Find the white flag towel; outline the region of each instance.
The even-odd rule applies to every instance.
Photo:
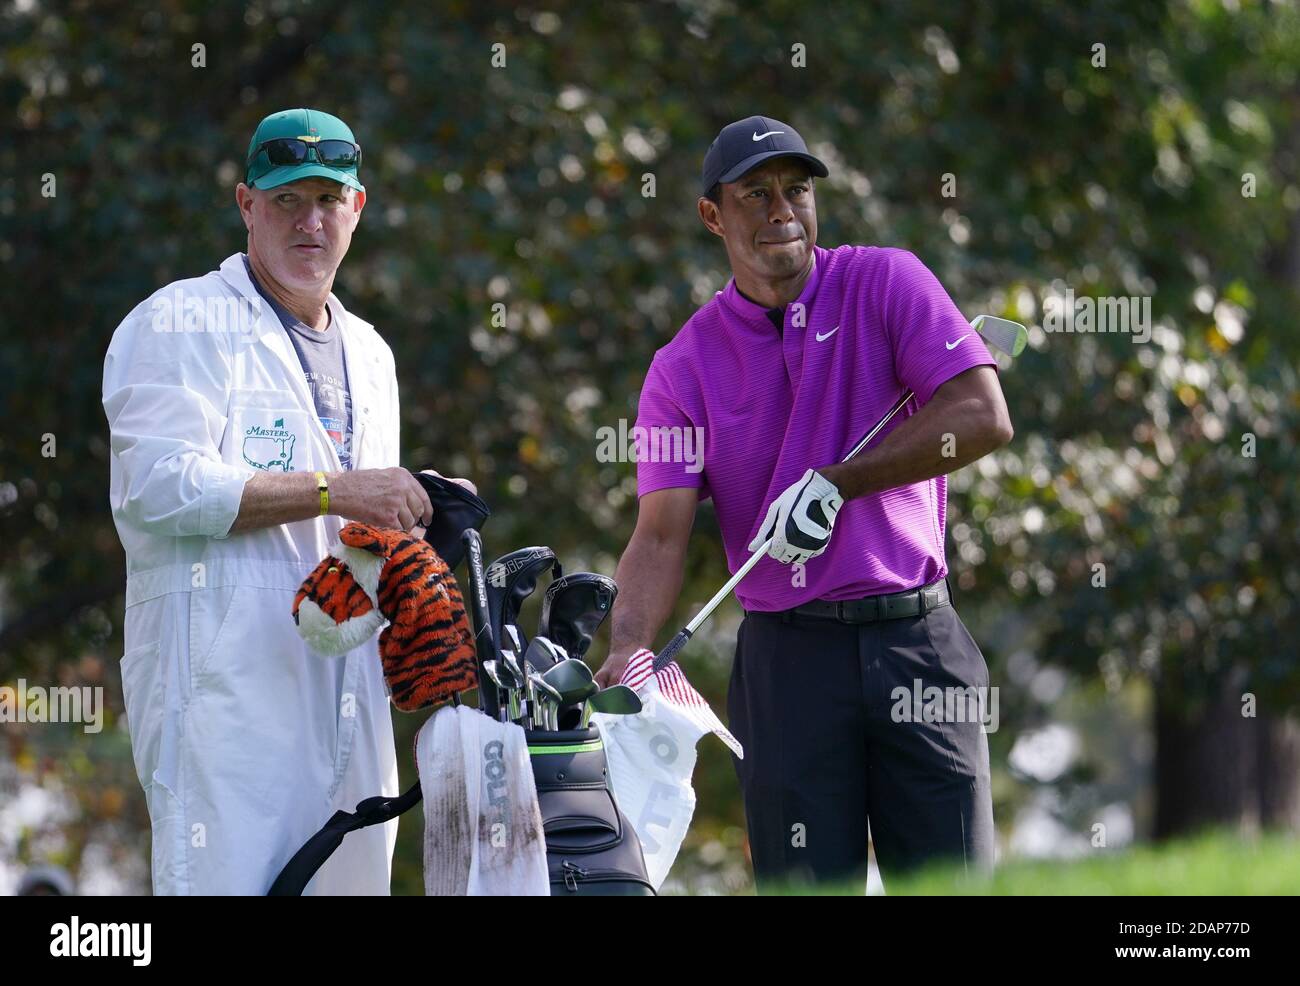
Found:
[[[686,678],[675,661],[656,673],[653,668],[654,653],[645,648],[633,654],[620,681],[635,690],[643,703],[643,711],[634,715],[595,714],[593,720],[600,730],[605,744],[611,782],[619,807],[629,819],[640,840],[651,883],[658,890],[670,870],[691,822],[696,800],[691,782],[699,738],[709,731],[717,735],[741,759],[744,750]]]

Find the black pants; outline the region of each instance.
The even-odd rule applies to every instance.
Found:
[[[981,652],[950,604],[920,616],[856,625],[762,613],[747,613],[740,630],[728,694],[729,727],[745,747],[745,759],[735,761],[743,795],[756,882],[760,891],[773,882],[849,879],[866,876],[869,826],[882,879],[939,859],[963,862],[970,868],[991,866],[994,849],[988,746],[979,713],[961,697],[988,686],[988,669]],[[936,703],[932,686],[948,690],[949,704]]]

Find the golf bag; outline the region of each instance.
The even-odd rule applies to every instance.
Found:
[[[526,732],[546,841],[551,895],[624,896],[655,896],[638,839],[629,821],[617,807],[609,781],[605,752],[599,732],[594,728],[557,731],[530,731]]]
[[[526,735],[546,841],[546,853],[552,895],[623,896],[654,896],[639,841],[630,823],[616,805],[609,779],[605,751],[597,728],[560,731],[526,731]],[[422,801],[422,794],[418,781],[397,798],[372,797],[358,804],[354,813],[339,811],[288,862],[268,891],[268,896],[300,896],[308,883],[349,832],[391,820]]]
[[[655,895],[635,830],[616,807],[603,744],[597,728],[525,731],[543,825],[551,895]],[[420,473],[416,475],[436,509],[426,538],[451,568],[468,554],[470,605],[478,631],[479,708],[496,714],[500,697],[491,679],[483,673],[484,661],[502,661],[501,642],[508,626],[513,641],[527,642],[515,625],[520,604],[535,590],[537,577],[549,569],[557,581],[563,571],[550,548],[519,549],[495,563],[501,578],[490,594],[485,584],[478,530],[490,514],[485,502],[452,482]],[[290,858],[267,893],[273,896],[298,896],[349,832],[393,819],[423,800],[419,781],[398,797],[371,797],[359,803],[353,812],[339,811]],[[605,577],[580,572],[550,595],[545,611],[558,632],[581,653],[612,604],[615,586]],[[596,611],[594,616],[575,603],[578,596]]]

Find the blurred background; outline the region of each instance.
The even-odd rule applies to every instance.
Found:
[[[318,106],[349,121],[364,149],[365,213],[334,291],[387,338],[397,357],[405,464],[473,478],[496,513],[484,532],[489,558],[526,544],[550,544],[569,569],[612,573],[636,517],[634,465],[597,461],[598,429],[634,421],[639,387],[654,352],[729,278],[724,251],[695,216],[701,155],[722,124],[758,112],[794,123],[832,172],[817,184],[821,243],[905,246],[935,272],[965,314],[1002,314],[1031,326],[1030,347],[1001,380],[1017,433],[1011,445],[950,477],[947,550],[960,613],[983,650],[1000,693],[999,728],[990,735],[1000,859],[1068,863],[1214,830],[1232,841],[1300,829],[1300,698],[1297,288],[1300,281],[1300,14],[1293,3],[1090,0],[1036,4],[727,2],[363,4],[274,0],[243,5],[156,0],[147,4],[22,1],[0,7],[0,412],[0,682],[103,687],[105,728],[93,735],[74,725],[0,723],[0,893],[13,893],[30,866],[61,866],[82,893],[148,893],[149,821],[131,758],[119,680],[125,561],[108,511],[108,431],[99,399],[103,356],[118,321],[158,286],[211,270],[246,244],[233,193],[256,121],[281,107]],[[739,789],[724,745],[706,736],[696,772],[697,816],[667,889],[700,893],[751,892]],[[1044,331],[1047,298],[1069,287],[1077,295],[1151,298],[1151,337]],[[729,601],[687,651],[683,667],[721,714],[740,609]],[[728,575],[708,503],[698,515],[684,592],[661,646]],[[419,810],[403,817],[394,867],[393,893],[422,893]],[[426,717],[394,713],[400,752]]]

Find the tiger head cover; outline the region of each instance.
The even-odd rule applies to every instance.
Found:
[[[300,635],[319,655],[339,657],[365,642],[387,621],[379,641],[379,650],[387,687],[395,707],[403,711],[418,711],[476,685],[473,637],[460,588],[445,562],[427,542],[403,531],[381,529],[356,522],[345,525],[330,553],[302,583],[293,603],[293,616]]]

